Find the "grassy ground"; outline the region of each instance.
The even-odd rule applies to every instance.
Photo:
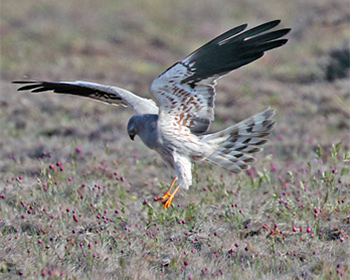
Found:
[[[0,279],[159,279],[350,279],[350,175],[350,143],[349,40],[348,2],[343,0],[279,1],[164,1],[30,1],[19,0],[1,2],[1,50],[0,231]],[[147,97],[149,84],[159,73],[203,43],[233,26],[246,22],[253,25],[281,17],[283,26],[292,28],[288,45],[267,54],[264,58],[221,79],[217,88],[216,121],[212,126],[213,131],[224,128],[270,105],[277,110],[276,124],[270,141],[254,166],[246,172],[237,176],[219,168],[201,164],[194,166],[194,184],[189,191],[180,191],[167,211],[152,198],[163,193],[171,177],[158,155],[146,148],[140,141],[130,142],[126,132],[126,124],[132,113],[131,109],[116,108],[77,98],[48,94],[34,95],[16,92],[17,87],[9,82],[23,78],[55,80],[88,80],[123,87]]]

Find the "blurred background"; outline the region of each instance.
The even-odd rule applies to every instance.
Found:
[[[116,279],[205,279],[283,279],[349,279],[349,187],[348,160],[342,157],[350,148],[350,98],[349,67],[350,13],[348,0],[265,0],[199,0],[195,1],[175,0],[92,1],[82,0],[1,0],[0,9],[0,239],[0,279],[35,278]],[[43,80],[83,80],[121,87],[150,98],[148,89],[153,79],[160,73],[208,41],[231,28],[247,22],[250,27],[275,19],[281,19],[280,28],[291,27],[286,46],[267,52],[264,57],[225,76],[218,82],[215,106],[216,119],[210,128],[211,132],[225,128],[246,118],[269,106],[276,109],[276,125],[268,142],[249,171],[237,175],[211,165],[196,164],[193,170],[193,188],[178,191],[171,208],[165,211],[152,198],[163,193],[170,181],[170,174],[157,153],[150,150],[137,138],[132,142],[126,132],[127,122],[134,112],[130,108],[114,107],[81,98],[48,93],[38,94],[17,91],[18,86],[10,82],[14,80],[32,79]]]
[[[1,170],[6,177],[15,172],[35,176],[37,169],[28,159],[38,158],[44,153],[51,153],[56,160],[66,159],[77,145],[86,153],[86,158],[99,160],[120,158],[142,159],[145,164],[151,163],[159,168],[164,168],[161,160],[156,154],[146,149],[140,141],[130,142],[126,131],[127,121],[133,113],[132,109],[118,108],[73,97],[50,94],[33,95],[26,92],[16,92],[18,86],[11,84],[12,80],[32,79],[45,80],[84,80],[123,87],[142,96],[149,97],[148,88],[155,77],[175,62],[183,58],[199,46],[223,32],[239,24],[248,23],[250,27],[275,19],[282,19],[281,27],[292,27],[292,32],[286,37],[290,40],[287,45],[267,53],[263,58],[224,77],[218,82],[216,101],[216,120],[210,129],[214,131],[229,126],[269,106],[277,110],[276,120],[277,124],[264,154],[273,153],[275,161],[283,163],[292,161],[296,163],[313,159],[316,147],[320,145],[326,149],[333,143],[341,142],[349,149],[350,94],[349,89],[349,2],[345,0],[275,1],[213,0],[187,1],[140,0],[132,1],[88,1],[80,0],[44,1],[6,0],[1,2],[1,83],[0,87],[1,127]],[[167,179],[170,174],[149,170],[163,179]],[[110,158],[104,153],[107,146],[111,154]],[[132,173],[133,168],[124,171]]]

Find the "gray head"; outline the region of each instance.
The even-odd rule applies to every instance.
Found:
[[[132,141],[136,137],[134,136],[139,135],[143,141],[144,143],[149,142],[146,140],[150,140],[150,136],[156,134],[158,115],[146,114],[144,115],[136,115],[131,118],[128,123],[127,130]]]

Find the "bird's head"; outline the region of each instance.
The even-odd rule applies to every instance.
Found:
[[[128,124],[127,129],[129,136],[131,140],[134,140],[135,136],[139,133],[142,128],[143,130],[142,126],[143,126],[138,116],[134,116],[129,120]]]
[[[151,115],[148,114],[144,115],[136,115],[131,118],[130,119],[128,123],[127,128],[128,133],[131,140],[135,140],[134,139],[136,135],[140,136],[143,141],[144,142],[148,142],[148,140],[152,141],[152,136],[156,136],[155,130],[156,130],[158,116],[156,115]]]

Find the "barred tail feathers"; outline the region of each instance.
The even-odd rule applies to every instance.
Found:
[[[251,155],[261,151],[263,148],[257,147],[266,143],[268,135],[269,136],[274,125],[274,121],[270,120],[276,112],[268,107],[264,110],[244,120],[237,124],[226,129],[213,134],[206,135],[201,138],[202,141],[209,143],[218,147],[210,156],[205,159],[210,163],[217,165],[236,173],[248,168],[250,163],[254,162],[255,158]]]

